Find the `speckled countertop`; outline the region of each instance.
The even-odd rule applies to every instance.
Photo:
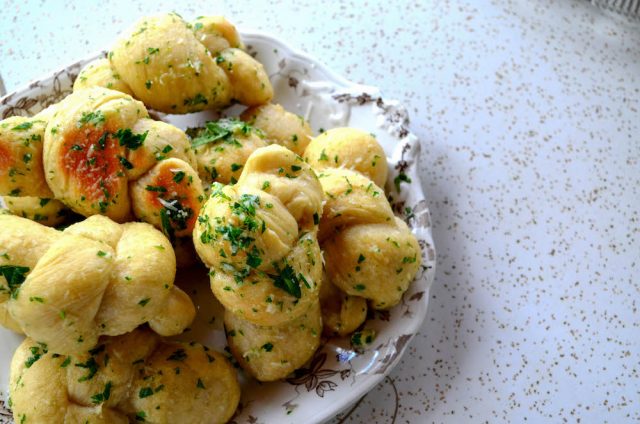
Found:
[[[240,25],[274,33],[315,56],[349,79],[381,87],[388,98],[398,98],[410,108],[412,127],[423,143],[422,180],[432,213],[439,263],[427,320],[399,367],[340,422],[601,422],[640,421],[640,139],[640,27],[617,21],[581,0],[499,0],[399,2],[264,2],[189,2],[189,7],[158,0],[136,3],[121,0],[64,6],[67,2],[3,2],[0,18],[0,71],[9,90],[110,44],[115,35],[140,15],[173,9],[188,16],[223,13]]]

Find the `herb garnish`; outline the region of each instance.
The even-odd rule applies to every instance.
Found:
[[[105,121],[105,117],[102,111],[98,111],[92,112],[82,112],[82,116],[78,122],[78,127],[81,127],[86,124],[91,124],[94,126],[102,125]]]
[[[191,147],[195,148],[203,145],[220,141],[239,147],[242,146],[234,136],[238,134],[246,135],[256,130],[254,128],[245,122],[234,118],[226,118],[218,121],[211,121],[206,123],[204,128],[200,130],[196,130],[197,134],[192,140]]]
[[[29,348],[32,356],[31,356],[25,360],[25,368],[29,368],[44,355],[48,353],[47,345],[43,343],[38,343],[39,346],[33,346]]]
[[[107,401],[110,397],[110,393],[112,385],[111,381],[110,381],[106,383],[106,384],[103,392],[101,393],[96,394],[91,397],[92,403],[97,404],[103,403],[103,402]]]
[[[8,265],[0,266],[0,275],[4,276],[7,282],[9,290],[13,299],[17,299],[20,286],[23,284],[26,279],[26,275],[31,268],[27,267]]]
[[[141,134],[134,134],[131,129],[120,129],[114,134],[119,140],[119,145],[124,146],[132,150],[135,150],[142,146],[148,134],[148,130]]]
[[[86,362],[82,363],[78,363],[74,364],[76,367],[88,369],[88,373],[86,375],[79,378],[77,382],[83,382],[92,379],[96,374],[98,370],[99,366],[93,357],[90,357]]]
[[[173,177],[173,181],[177,183],[180,183],[183,179],[185,175],[185,172],[183,171],[177,171]]]
[[[12,128],[13,131],[25,131],[29,129],[33,126],[33,122],[31,122],[27,121],[27,122],[22,123]]]
[[[179,349],[175,351],[168,357],[167,356],[167,360],[176,361],[184,361],[187,357],[187,355],[184,349]]]
[[[294,270],[292,266],[286,263],[285,268],[281,269],[276,265],[275,267],[277,274],[273,275],[272,274],[268,274],[273,281],[275,286],[285,291],[298,299],[302,296],[300,284],[301,280],[300,276],[296,275]]]
[[[394,184],[396,188],[396,191],[400,192],[400,186],[401,182],[411,183],[412,182],[411,178],[407,176],[404,172],[401,171],[398,175],[398,176],[394,178]]]

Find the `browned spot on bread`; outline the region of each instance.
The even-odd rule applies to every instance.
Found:
[[[7,147],[3,146],[2,142],[0,142],[0,168],[1,174],[2,174],[6,173],[3,171],[8,171],[8,170],[13,163],[14,162],[12,157],[11,152]]]
[[[192,232],[201,206],[198,193],[191,183],[191,178],[185,174],[183,178],[176,178],[177,172],[169,166],[162,166],[158,174],[153,181],[153,187],[160,187],[163,189],[149,190],[147,193],[148,203],[160,211],[164,206],[160,200],[169,201],[177,200],[183,210],[192,210],[191,214],[186,220],[186,229],[190,232]]]
[[[118,193],[126,183],[123,167],[119,158],[125,156],[125,149],[119,145],[118,140],[108,126],[96,127],[87,125],[70,132],[65,135],[59,160],[61,172],[73,181],[75,187],[90,201],[97,201],[110,202],[114,194]]]

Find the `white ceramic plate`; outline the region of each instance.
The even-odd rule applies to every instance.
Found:
[[[276,95],[274,101],[282,104],[285,108],[309,119],[314,132],[341,126],[356,127],[375,134],[387,153],[390,169],[386,190],[395,212],[406,220],[416,235],[422,248],[423,267],[399,305],[387,312],[375,312],[366,325],[377,330],[377,336],[372,345],[362,351],[353,351],[348,339],[330,339],[316,354],[307,366],[285,381],[260,385],[241,376],[243,387],[241,403],[233,423],[315,423],[327,420],[344,410],[363,396],[386,376],[396,364],[424,320],[435,270],[435,252],[431,232],[430,216],[418,177],[416,162],[419,158],[419,141],[408,131],[408,114],[397,102],[383,100],[378,89],[352,83],[336,75],[311,57],[296,51],[272,36],[255,32],[241,32],[250,53],[263,63],[271,78]],[[82,67],[97,55],[71,65],[0,99],[0,115],[2,119],[14,115],[29,116],[62,99],[70,90],[73,81]],[[191,329],[179,338],[188,340],[196,340],[222,351],[226,345],[221,322],[221,307],[211,294],[205,268],[194,268],[178,272],[177,283],[191,294],[198,307],[198,315]],[[0,328],[0,423],[11,423],[11,416],[6,403],[10,360],[22,337]],[[156,115],[182,128],[199,125],[215,116],[211,112],[180,116]],[[237,107],[224,112],[231,115],[238,112]],[[402,174],[408,176],[402,181],[397,177]]]

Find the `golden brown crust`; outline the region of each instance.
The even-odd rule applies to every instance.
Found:
[[[61,222],[61,204],[84,216],[103,214],[118,222],[125,222],[137,217],[151,223],[171,236],[190,236],[204,195],[203,188],[195,169],[197,165],[195,154],[185,133],[172,125],[149,119],[147,111],[143,104],[124,93],[100,87],[89,87],[72,93],[61,102],[42,112],[32,119],[13,117],[0,122],[0,194],[13,197],[31,197],[52,200],[44,210],[32,200],[18,199],[8,206],[14,213],[51,225]],[[187,219],[160,219],[163,214],[169,216],[176,209],[190,211]],[[139,189],[129,190],[132,184]]]

